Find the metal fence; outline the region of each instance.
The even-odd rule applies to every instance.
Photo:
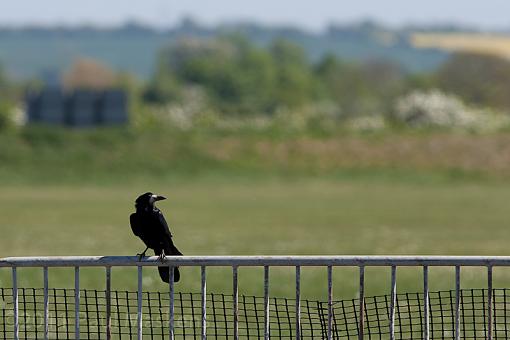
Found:
[[[139,262],[137,257],[33,257],[0,259],[0,267],[10,267],[12,271],[12,290],[0,290],[2,296],[12,296],[12,330],[6,330],[6,321],[3,322],[4,339],[8,333],[15,339],[20,339],[20,319],[26,318],[27,310],[32,309],[36,318],[38,301],[42,299],[44,314],[40,316],[43,325],[42,336],[48,340],[50,335],[50,300],[55,304],[54,311],[64,308],[66,333],[76,340],[81,338],[80,306],[84,305],[87,319],[96,318],[97,336],[90,332],[90,323],[86,323],[87,338],[135,337],[140,340],[144,334],[154,338],[196,337],[201,338],[250,338],[250,329],[253,338],[317,338],[336,339],[345,338],[412,339],[421,338],[488,339],[507,338],[507,289],[493,289],[492,271],[494,266],[510,266],[510,257],[495,257],[323,256],[256,256],[202,257],[186,256],[168,258],[162,263],[152,257]],[[142,267],[163,265],[170,267],[170,279],[168,296],[168,320],[162,316],[161,295],[156,299],[142,289]],[[305,266],[327,267],[328,296],[326,302],[301,300],[301,268]],[[353,267],[359,267],[359,299],[335,301],[333,297],[332,267]],[[270,298],[270,267],[295,267],[295,300]],[[175,294],[172,266],[197,266],[201,268],[201,292],[200,296]],[[259,266],[264,268],[264,298],[240,296],[238,288],[238,267]],[[365,268],[370,266],[391,267],[391,288],[388,296],[365,298]],[[111,290],[111,268],[120,266],[138,266],[138,288],[136,296]],[[232,267],[232,295],[207,294],[206,271],[209,266]],[[423,291],[419,293],[396,294],[397,267],[423,267]],[[455,267],[455,290],[446,292],[429,292],[428,271],[431,266]],[[105,267],[106,288],[102,296],[96,291],[80,290],[80,267]],[[75,267],[75,290],[57,290],[48,288],[48,271],[49,267]],[[487,268],[487,289],[461,290],[460,277],[461,267],[483,267]],[[17,267],[39,267],[43,268],[44,286],[42,290],[18,288]],[[150,324],[144,333],[143,316],[152,314],[151,303],[155,303],[160,316],[158,326]],[[129,326],[121,327],[111,320],[120,322],[122,313],[130,314],[129,308],[136,309],[136,320],[128,319]],[[68,299],[74,300],[73,315],[69,316]],[[191,324],[184,325],[183,316],[192,313]],[[99,326],[102,321],[105,325],[104,334]],[[95,293],[91,305],[88,298]],[[27,330],[23,329],[23,336],[27,338]],[[130,301],[136,301],[136,306],[131,306]],[[199,320],[195,325],[195,314]]]

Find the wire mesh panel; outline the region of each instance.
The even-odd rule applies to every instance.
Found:
[[[460,301],[461,315],[461,339],[487,339],[487,289],[467,289],[461,291]],[[49,339],[74,339],[75,323],[74,289],[51,288],[49,292]],[[19,339],[44,339],[44,305],[43,288],[18,288],[19,322]],[[81,290],[79,321],[80,339],[106,339],[106,291]],[[423,332],[423,293],[398,293],[395,311],[395,339],[421,339]],[[137,339],[137,292],[111,291],[111,329],[112,339]],[[143,339],[158,339],[169,338],[169,294],[160,292],[143,292]],[[175,293],[175,338],[180,339],[201,339],[201,295],[192,293]],[[455,332],[455,291],[430,292],[430,339],[453,339]],[[207,294],[207,336],[213,339],[232,339],[234,332],[234,307],[232,295],[218,294]],[[391,299],[389,295],[365,297],[364,338],[369,339],[389,339]],[[264,297],[239,296],[239,339],[259,339],[264,337]],[[295,300],[286,298],[270,298],[270,334],[272,339],[290,339],[296,337]],[[357,339],[359,332],[359,299],[333,301],[333,318],[332,339]],[[301,300],[301,339],[327,339],[328,311],[328,302]],[[494,339],[510,339],[508,307],[510,289],[493,289],[493,303]],[[12,288],[0,288],[0,339],[14,339],[14,320]]]

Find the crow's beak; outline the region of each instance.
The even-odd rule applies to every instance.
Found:
[[[158,195],[157,197],[156,195],[155,201],[165,200],[166,198],[166,197]]]

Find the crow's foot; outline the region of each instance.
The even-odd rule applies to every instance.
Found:
[[[158,261],[163,262],[166,257],[165,253],[164,252],[163,250],[162,252],[158,257]]]
[[[146,253],[148,249],[147,247],[142,253],[138,254],[136,254],[139,258],[138,257],[138,261],[141,261],[143,257],[147,256],[146,255]]]
[[[138,256],[138,261],[141,261],[143,257],[147,256],[145,254],[145,252],[143,253],[139,254],[135,254]]]

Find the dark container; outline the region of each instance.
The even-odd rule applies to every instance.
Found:
[[[116,90],[110,90],[104,92],[101,97],[99,101],[98,107],[99,115],[99,123],[102,125],[119,125],[126,124],[128,120],[127,107],[127,99],[126,95],[124,91]]]
[[[46,89],[38,93],[32,93],[27,96],[28,120],[30,122],[34,122],[55,125],[61,125],[65,123],[65,96],[60,89]]]
[[[100,120],[99,118],[100,114],[99,109],[99,101],[100,97],[99,92],[83,90],[77,90],[68,97],[68,101],[66,107],[66,121],[67,125],[75,127],[88,127],[98,125]]]

